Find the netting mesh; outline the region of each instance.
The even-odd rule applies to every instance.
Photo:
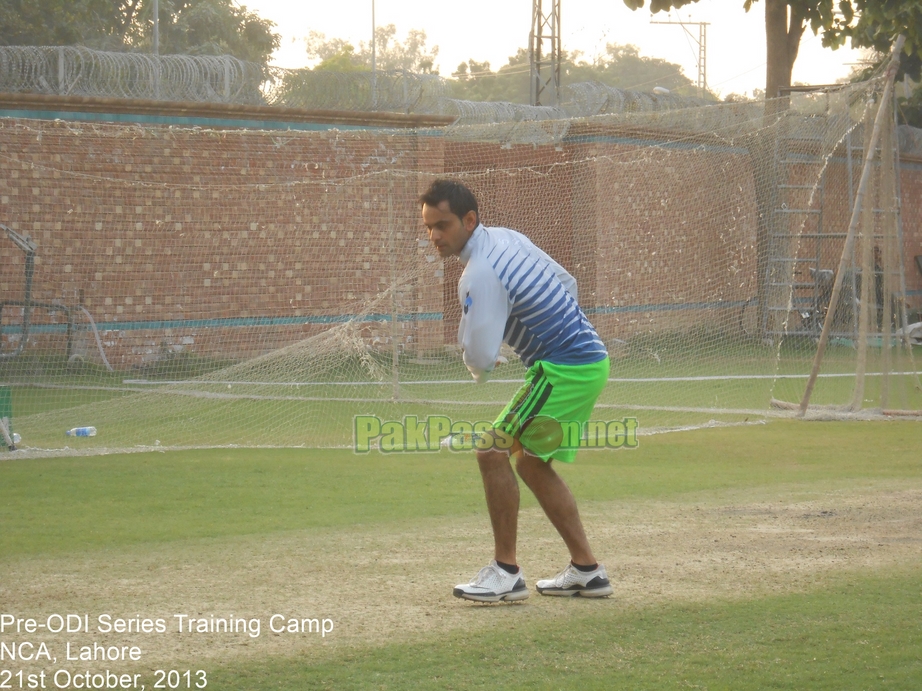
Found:
[[[641,432],[776,416],[801,399],[828,303],[830,274],[839,264],[880,83],[872,82],[765,110],[747,104],[412,131],[231,131],[18,120],[0,120],[0,223],[35,244],[34,255],[2,237],[0,379],[12,387],[13,428],[31,448],[253,445],[351,446],[357,414],[392,420],[436,415],[467,422],[491,421],[521,383],[524,370],[514,358],[485,385],[475,385],[462,365],[457,346],[459,262],[440,259],[427,242],[415,199],[435,176],[454,176],[475,190],[485,224],[511,227],[527,234],[577,277],[580,303],[607,344],[612,358],[611,380],[595,411],[599,420],[637,417]],[[898,210],[920,219],[918,166],[896,167],[892,117],[872,167],[874,180],[854,251],[810,413],[922,409],[911,343],[919,284],[911,259],[921,241],[917,223],[903,224]],[[67,438],[65,430],[90,424],[99,431],[93,438]]]

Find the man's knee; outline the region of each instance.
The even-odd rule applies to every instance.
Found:
[[[476,457],[481,470],[487,470],[509,464],[509,452],[506,450],[491,448],[489,449],[480,449],[476,451]]]
[[[546,473],[551,472],[550,461],[546,461],[523,450],[516,458],[516,470],[518,474],[526,484],[530,484],[533,479],[537,478]]]

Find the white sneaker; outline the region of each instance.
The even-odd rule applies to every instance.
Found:
[[[477,576],[469,583],[457,585],[452,592],[455,597],[482,602],[492,602],[524,600],[529,597],[529,592],[526,586],[521,567],[516,574],[511,574],[502,568],[493,560],[489,565],[481,569]]]
[[[540,580],[536,582],[536,588],[540,594],[558,596],[606,597],[612,594],[613,590],[603,565],[599,564],[597,568],[590,572],[583,572],[570,564],[552,579]]]

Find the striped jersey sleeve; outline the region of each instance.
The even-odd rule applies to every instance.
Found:
[[[523,235],[505,228],[485,228],[479,225],[460,255],[465,267],[459,282],[459,298],[462,308],[459,338],[467,366],[478,380],[484,380],[493,368],[502,341],[508,343],[528,367],[538,360],[567,365],[586,364],[599,361],[608,356],[604,345],[577,303],[576,281],[560,265]]]

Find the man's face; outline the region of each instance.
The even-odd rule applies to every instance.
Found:
[[[473,211],[469,211],[462,219],[450,211],[448,201],[442,201],[436,206],[422,205],[422,216],[424,224],[428,230],[429,239],[443,258],[459,254],[467,242],[477,225],[477,214]]]

